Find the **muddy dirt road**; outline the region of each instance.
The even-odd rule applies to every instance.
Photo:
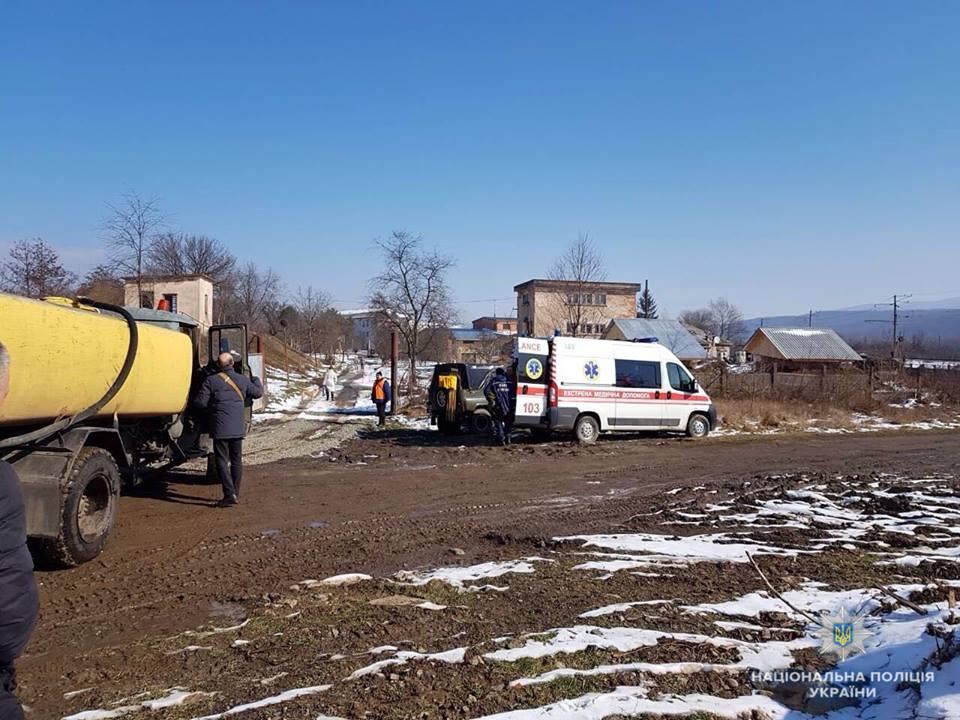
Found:
[[[506,449],[479,446],[464,437],[453,443],[434,432],[399,429],[362,437],[320,458],[291,460],[247,469],[240,507],[214,510],[219,488],[205,484],[202,476],[181,473],[148,496],[124,497],[115,534],[101,558],[73,571],[40,571],[42,617],[20,669],[23,697],[42,718],[59,716],[64,704],[63,692],[75,688],[79,671],[107,682],[121,674],[127,647],[146,638],[170,636],[207,623],[228,625],[304,578],[322,578],[340,573],[394,574],[397,570],[471,563],[537,552],[553,535],[607,532],[634,513],[644,512],[670,488],[720,485],[778,473],[867,475],[875,472],[956,473],[960,465],[960,436],[956,433],[917,433],[803,437],[721,438],[698,442],[659,438],[608,440],[586,448],[561,442],[515,445]]]

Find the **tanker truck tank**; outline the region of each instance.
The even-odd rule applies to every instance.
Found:
[[[10,393],[0,409],[0,425],[27,425],[75,415],[94,404],[106,393],[122,368],[128,349],[129,329],[123,318],[76,304],[33,300],[0,293],[0,341],[6,346],[11,358]],[[187,403],[194,365],[193,344],[187,334],[145,323],[138,323],[138,347],[129,375],[115,396],[95,413],[95,417],[117,417],[125,419],[172,415],[182,412]]]
[[[188,410],[191,387],[207,372],[199,360],[199,323],[187,316],[151,309],[122,308],[89,300],[53,299],[38,301],[0,293],[0,340],[10,355],[10,389],[6,400],[0,404],[0,459],[12,464],[19,478],[25,504],[27,533],[33,550],[47,561],[68,566],[85,562],[100,554],[116,522],[122,488],[161,477],[165,470],[206,453],[203,415]],[[231,337],[240,357],[236,368],[249,373],[245,324],[212,326],[207,337],[208,357]]]

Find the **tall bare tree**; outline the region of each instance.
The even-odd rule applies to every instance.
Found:
[[[409,379],[411,390],[416,388],[416,362],[419,355],[432,340],[434,334],[444,332],[453,317],[452,305],[445,275],[454,264],[453,260],[436,252],[424,250],[422,236],[394,230],[388,238],[375,241],[382,254],[384,265],[382,272],[370,281],[371,291],[370,305],[380,313],[390,328],[398,332],[403,341],[411,368]]]
[[[710,301],[708,308],[712,319],[712,331],[720,338],[736,343],[740,341],[744,332],[743,315],[739,308],[723,296]]]
[[[606,280],[606,273],[602,256],[598,249],[586,234],[580,234],[577,240],[571,244],[555,262],[548,274],[550,280],[564,283],[564,290],[558,291],[555,302],[551,304],[557,317],[551,319],[554,324],[566,323],[566,327],[559,328],[575,337],[585,334],[584,326],[588,324],[599,323],[603,314],[598,301],[596,283]]]
[[[148,248],[147,264],[149,272],[166,275],[205,275],[211,278],[215,285],[223,282],[235,268],[237,261],[235,257],[219,240],[203,235],[196,235],[177,232],[163,232],[153,238]]]
[[[222,321],[237,321],[247,322],[255,329],[266,330],[275,335],[279,332],[281,316],[281,311],[285,306],[282,300],[282,285],[280,279],[272,269],[268,268],[261,270],[254,262],[249,262],[233,272],[225,284],[225,289],[220,308]]]
[[[54,295],[70,295],[77,281],[76,275],[64,268],[60,261],[58,253],[40,238],[29,240],[21,240],[14,244],[10,251],[7,259],[0,263],[0,282],[5,291],[33,298],[38,298]]]
[[[301,351],[313,357],[320,351],[321,337],[326,313],[331,307],[331,299],[327,294],[310,286],[298,289],[292,304],[297,311],[298,331],[300,347]]]
[[[155,199],[145,199],[136,193],[132,192],[124,195],[118,204],[108,206],[110,211],[103,224],[103,229],[111,260],[120,271],[135,278],[138,292],[138,298],[142,297],[142,280],[147,264],[149,249],[154,237],[165,226],[165,220]]]

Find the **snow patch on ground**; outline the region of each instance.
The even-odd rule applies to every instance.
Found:
[[[533,562],[552,562],[544,558],[534,556],[510,561],[494,561],[466,567],[457,567],[439,568],[423,573],[404,571],[397,573],[396,577],[399,581],[413,585],[424,585],[434,581],[440,581],[462,589],[465,584],[485,578],[493,578],[512,573],[535,573]]]

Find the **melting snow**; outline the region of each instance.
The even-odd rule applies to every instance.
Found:
[[[435,580],[447,583],[456,587],[463,587],[465,583],[487,578],[493,578],[512,573],[534,573],[533,562],[552,562],[544,558],[536,557],[527,557],[519,560],[491,562],[465,567],[454,567],[440,568],[424,573],[418,573],[406,571],[398,573],[396,577],[402,581],[414,585],[424,585]]]

